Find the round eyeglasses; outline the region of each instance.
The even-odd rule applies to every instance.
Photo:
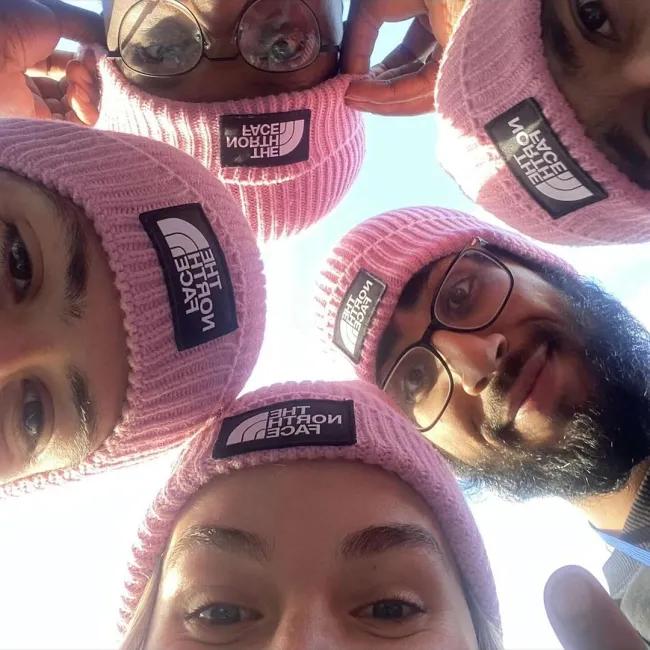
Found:
[[[486,242],[477,238],[459,253],[448,269],[433,297],[431,305],[431,321],[420,340],[403,351],[386,376],[380,387],[396,401],[402,411],[421,432],[429,431],[438,421],[449,404],[453,390],[453,378],[448,365],[443,356],[431,343],[433,332],[441,329],[457,332],[473,332],[489,327],[501,314],[513,290],[514,280],[511,272],[500,260],[485,249]]]
[[[180,0],[140,0],[127,11],[121,23],[118,36],[119,56],[127,67],[140,74],[153,77],[170,77],[184,74],[194,69],[204,57],[213,61],[235,60],[241,56],[253,68],[267,72],[293,72],[308,67],[324,52],[339,52],[340,45],[323,44],[317,16],[303,0],[255,0],[246,7],[240,17],[233,39],[239,51],[232,56],[218,56],[215,52],[219,45],[201,27],[195,15]]]

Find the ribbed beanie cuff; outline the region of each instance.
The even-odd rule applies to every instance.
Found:
[[[438,451],[386,402],[385,396],[375,387],[361,382],[318,383],[304,382],[271,386],[246,395],[237,402],[227,415],[231,418],[242,415],[233,422],[227,420],[214,432],[206,432],[197,437],[185,451],[175,471],[150,508],[134,545],[120,614],[122,631],[127,627],[156,564],[164,552],[180,511],[198,490],[213,478],[257,466],[301,460],[348,460],[374,465],[395,474],[423,498],[431,510],[456,560],[465,584],[490,622],[500,629],[499,606],[491,571],[482,540],[470,511],[446,463]],[[310,414],[316,414],[319,406],[309,400],[332,400],[328,413],[341,413],[343,424],[329,433],[338,439],[338,444],[302,446],[297,445],[294,437],[281,439],[281,445],[262,440],[265,412],[287,406],[286,402],[304,406]]]
[[[608,243],[630,243],[650,240],[650,193],[630,181],[605,156],[588,136],[553,79],[545,54],[542,36],[542,0],[468,0],[442,60],[436,90],[436,108],[440,125],[437,146],[439,160],[471,199],[516,229],[539,240],[561,244],[593,245]]]
[[[121,421],[107,440],[78,467],[44,473],[0,487],[0,494],[20,494],[37,487],[61,482],[112,467],[129,464],[177,445],[220,414],[221,409],[237,397],[254,366],[261,346],[265,316],[265,291],[261,260],[250,228],[227,191],[201,165],[171,147],[138,137],[104,132],[53,121],[1,120],[0,125],[0,166],[38,183],[75,203],[91,221],[107,256],[119,294],[127,338],[129,370],[126,404]],[[145,213],[188,205],[202,213],[206,226],[215,235],[232,288],[232,295],[223,297],[237,323],[228,326],[229,333],[180,347],[173,317],[184,317],[172,303],[158,253],[139,218]],[[203,247],[192,228],[194,244],[165,239],[174,259],[183,260],[173,245],[198,249]],[[210,294],[220,300],[221,292]]]
[[[238,202],[258,238],[268,240],[294,234],[317,222],[335,208],[354,183],[363,162],[365,151],[365,133],[361,114],[347,107],[344,99],[351,77],[340,75],[309,90],[244,100],[206,103],[189,103],[155,97],[128,83],[113,61],[104,58],[99,65],[102,82],[102,100],[98,128],[141,135],[172,145],[198,160],[224,183]]]
[[[327,349],[337,348],[354,364],[358,377],[376,383],[376,359],[379,342],[392,317],[403,289],[414,274],[432,262],[458,252],[474,238],[479,237],[524,259],[574,273],[565,262],[521,236],[493,227],[465,213],[443,208],[419,207],[389,212],[365,221],[346,234],[334,249],[325,266],[316,300],[321,330]]]

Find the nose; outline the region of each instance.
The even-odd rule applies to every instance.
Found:
[[[54,340],[55,336],[50,325],[42,323],[37,327],[32,327],[23,319],[8,318],[0,312],[0,380],[15,373],[28,366],[41,365],[50,358],[57,354],[57,347]]]
[[[329,650],[346,647],[345,640],[339,630],[336,619],[326,606],[317,604],[314,599],[308,599],[303,602],[285,610],[275,632],[272,643],[268,646],[270,650]]]
[[[502,334],[493,333],[484,336],[444,331],[434,332],[432,343],[443,355],[456,375],[460,377],[463,389],[467,394],[475,396],[480,394],[487,386],[492,378],[498,371],[508,349],[507,340]]]

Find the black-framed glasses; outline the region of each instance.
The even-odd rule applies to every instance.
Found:
[[[111,54],[120,57],[126,66],[140,74],[153,77],[171,77],[187,73],[194,69],[204,57],[213,61],[237,60],[240,56],[252,67],[265,72],[293,72],[308,67],[324,52],[340,52],[340,44],[323,44],[317,16],[303,0],[254,0],[243,10],[232,38],[227,45],[237,47],[238,53],[225,56],[219,54],[221,43],[205,32],[194,14],[179,0],[140,0],[127,11],[122,20],[118,36],[118,51]]]
[[[430,312],[431,318],[430,323],[419,341],[405,349],[391,368],[381,386],[399,405],[402,411],[421,432],[429,431],[438,421],[447,407],[451,398],[454,384],[450,369],[442,354],[430,343],[434,331],[442,329],[457,332],[473,332],[489,327],[499,317],[510,297],[514,286],[514,279],[511,272],[503,262],[486,250],[486,241],[476,238],[456,256],[433,295]]]

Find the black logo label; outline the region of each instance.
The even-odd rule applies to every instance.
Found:
[[[486,129],[511,171],[536,202],[555,219],[562,217],[590,204],[598,202],[608,197],[606,191],[585,172],[571,156],[551,127],[536,100],[529,98],[504,113],[486,125]]]
[[[373,316],[386,290],[386,285],[366,271],[361,269],[345,295],[336,318],[333,341],[353,362],[358,363],[360,359],[365,337]]]
[[[351,446],[356,444],[356,430],[353,401],[349,400],[336,401],[332,400],[299,399],[274,404],[225,419],[213,449],[212,457],[216,460],[254,451],[303,446]]]
[[[186,204],[157,210],[141,214],[140,220],[155,249],[164,274],[174,327],[176,344],[179,351],[190,349],[235,331],[238,327],[235,298],[228,268],[219,242],[206,217],[200,204]]]
[[[299,163],[309,159],[310,151],[310,134],[311,110],[301,110],[288,112],[253,115],[221,115],[221,162],[223,167],[268,167]]]

